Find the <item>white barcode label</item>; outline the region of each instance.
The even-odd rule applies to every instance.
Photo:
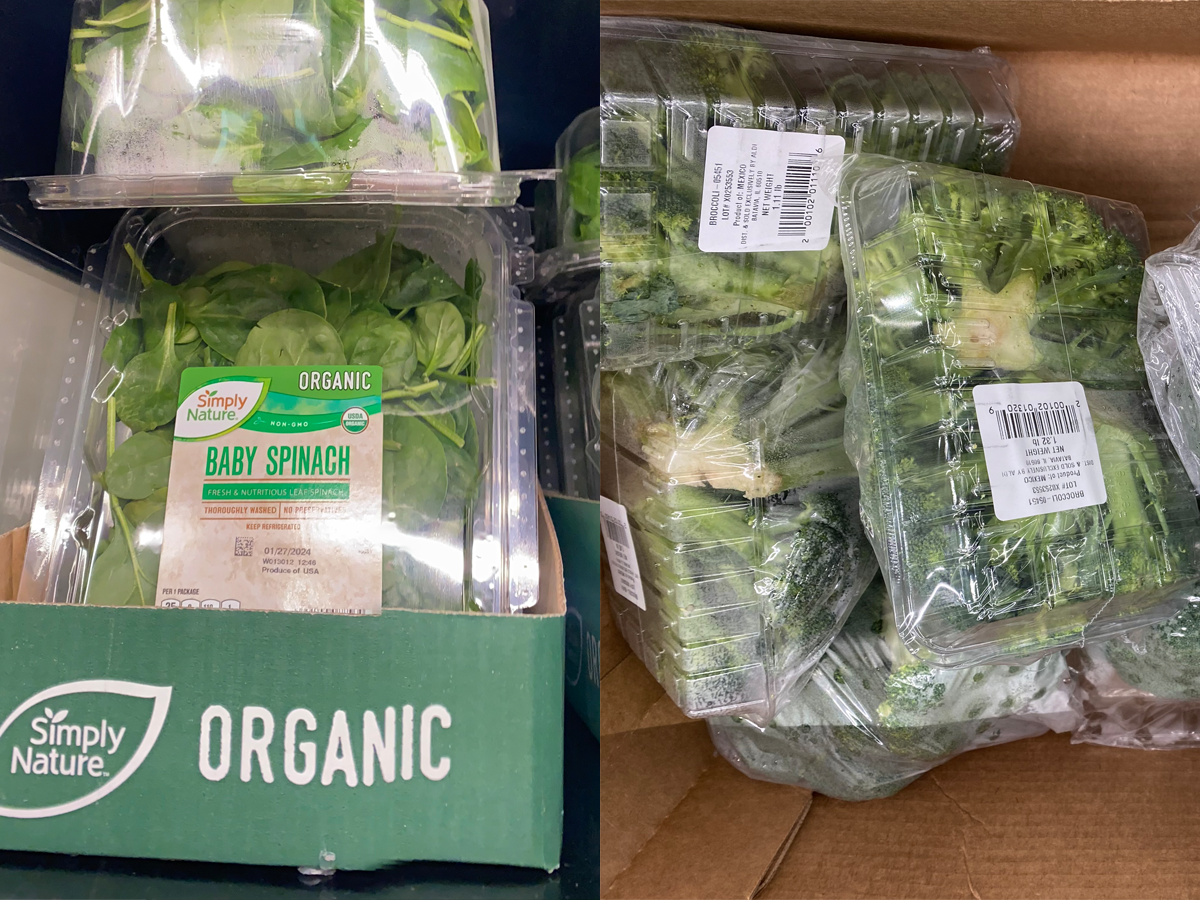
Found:
[[[617,592],[643,610],[646,606],[637,560],[632,544],[627,513],[625,507],[607,498],[601,497],[600,504],[602,534],[604,538],[614,587]]]
[[[715,126],[708,131],[698,248],[705,252],[734,252],[820,250],[828,246],[836,203],[836,180],[846,142],[840,137]]]
[[[996,517],[1006,521],[1106,503],[1107,496],[1091,417],[1083,387],[1077,382],[979,385],[972,390]]]

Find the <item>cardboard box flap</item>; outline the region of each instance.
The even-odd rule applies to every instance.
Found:
[[[807,790],[749,780],[722,759],[713,748],[705,722],[686,718],[628,647],[612,621],[605,588],[602,606],[603,663],[601,721],[601,884],[604,897],[752,897],[771,877],[799,829],[813,797]]]
[[[970,2],[970,15],[959,14],[961,4],[939,0],[893,0],[884,4],[877,0],[739,0],[735,3],[716,3],[711,0],[601,0],[601,14],[694,19],[741,25],[762,30],[801,33],[822,36],[961,49],[989,46],[996,50],[1067,50],[1180,53],[1196,53],[1195,35],[1200,27],[1200,3],[1165,0],[990,0],[986,3]]]
[[[817,796],[800,834],[762,896],[768,898],[857,897],[923,898],[1038,897],[1189,897],[1200,875],[1194,837],[1200,827],[1200,809],[1187,786],[1200,779],[1200,753],[1121,750],[1070,744],[1066,736],[1049,736],[967,753],[932,771],[892,798],[853,804]]]

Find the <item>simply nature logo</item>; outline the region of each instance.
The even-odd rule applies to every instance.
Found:
[[[114,680],[87,680],[62,684],[42,691],[24,701],[0,723],[0,817],[41,818],[64,814],[88,806],[115,790],[134,773],[150,753],[165,723],[173,688]]]
[[[174,435],[179,439],[196,440],[212,438],[236,429],[252,415],[260,406],[269,386],[269,380],[259,379],[235,378],[198,388],[181,403],[176,419]]]

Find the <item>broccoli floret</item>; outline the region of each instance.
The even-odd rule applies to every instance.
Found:
[[[655,273],[647,279],[637,278],[634,283],[627,286],[621,286],[616,299],[606,304],[603,309],[604,315],[614,321],[624,323],[637,323],[658,317],[667,316],[679,308],[678,293],[677,287],[669,277],[660,273]]]
[[[1183,611],[1169,621],[1147,628],[1134,644],[1118,639],[1103,645],[1102,651],[1120,677],[1132,687],[1165,700],[1187,701],[1200,699],[1200,602],[1193,602]]]

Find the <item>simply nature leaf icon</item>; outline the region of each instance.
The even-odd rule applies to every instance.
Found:
[[[89,806],[116,790],[135,773],[154,747],[166,720],[173,691],[170,685],[153,685],[114,679],[87,679],[60,684],[37,692],[0,719],[0,741],[8,738],[9,745],[16,744],[12,762],[0,769],[0,819],[39,819],[61,815]],[[39,709],[46,715],[43,721],[74,731],[96,731],[105,718],[116,734],[123,734],[120,754],[114,756],[116,745],[105,755],[103,777],[56,779],[54,785],[44,785],[42,779],[23,779],[32,771],[34,748],[28,747],[25,763],[20,758],[22,736],[41,728],[43,734],[50,729],[43,728],[34,717]],[[72,698],[71,707],[56,710],[46,704],[54,700]],[[79,726],[57,725],[65,721],[72,710],[76,714]]]

